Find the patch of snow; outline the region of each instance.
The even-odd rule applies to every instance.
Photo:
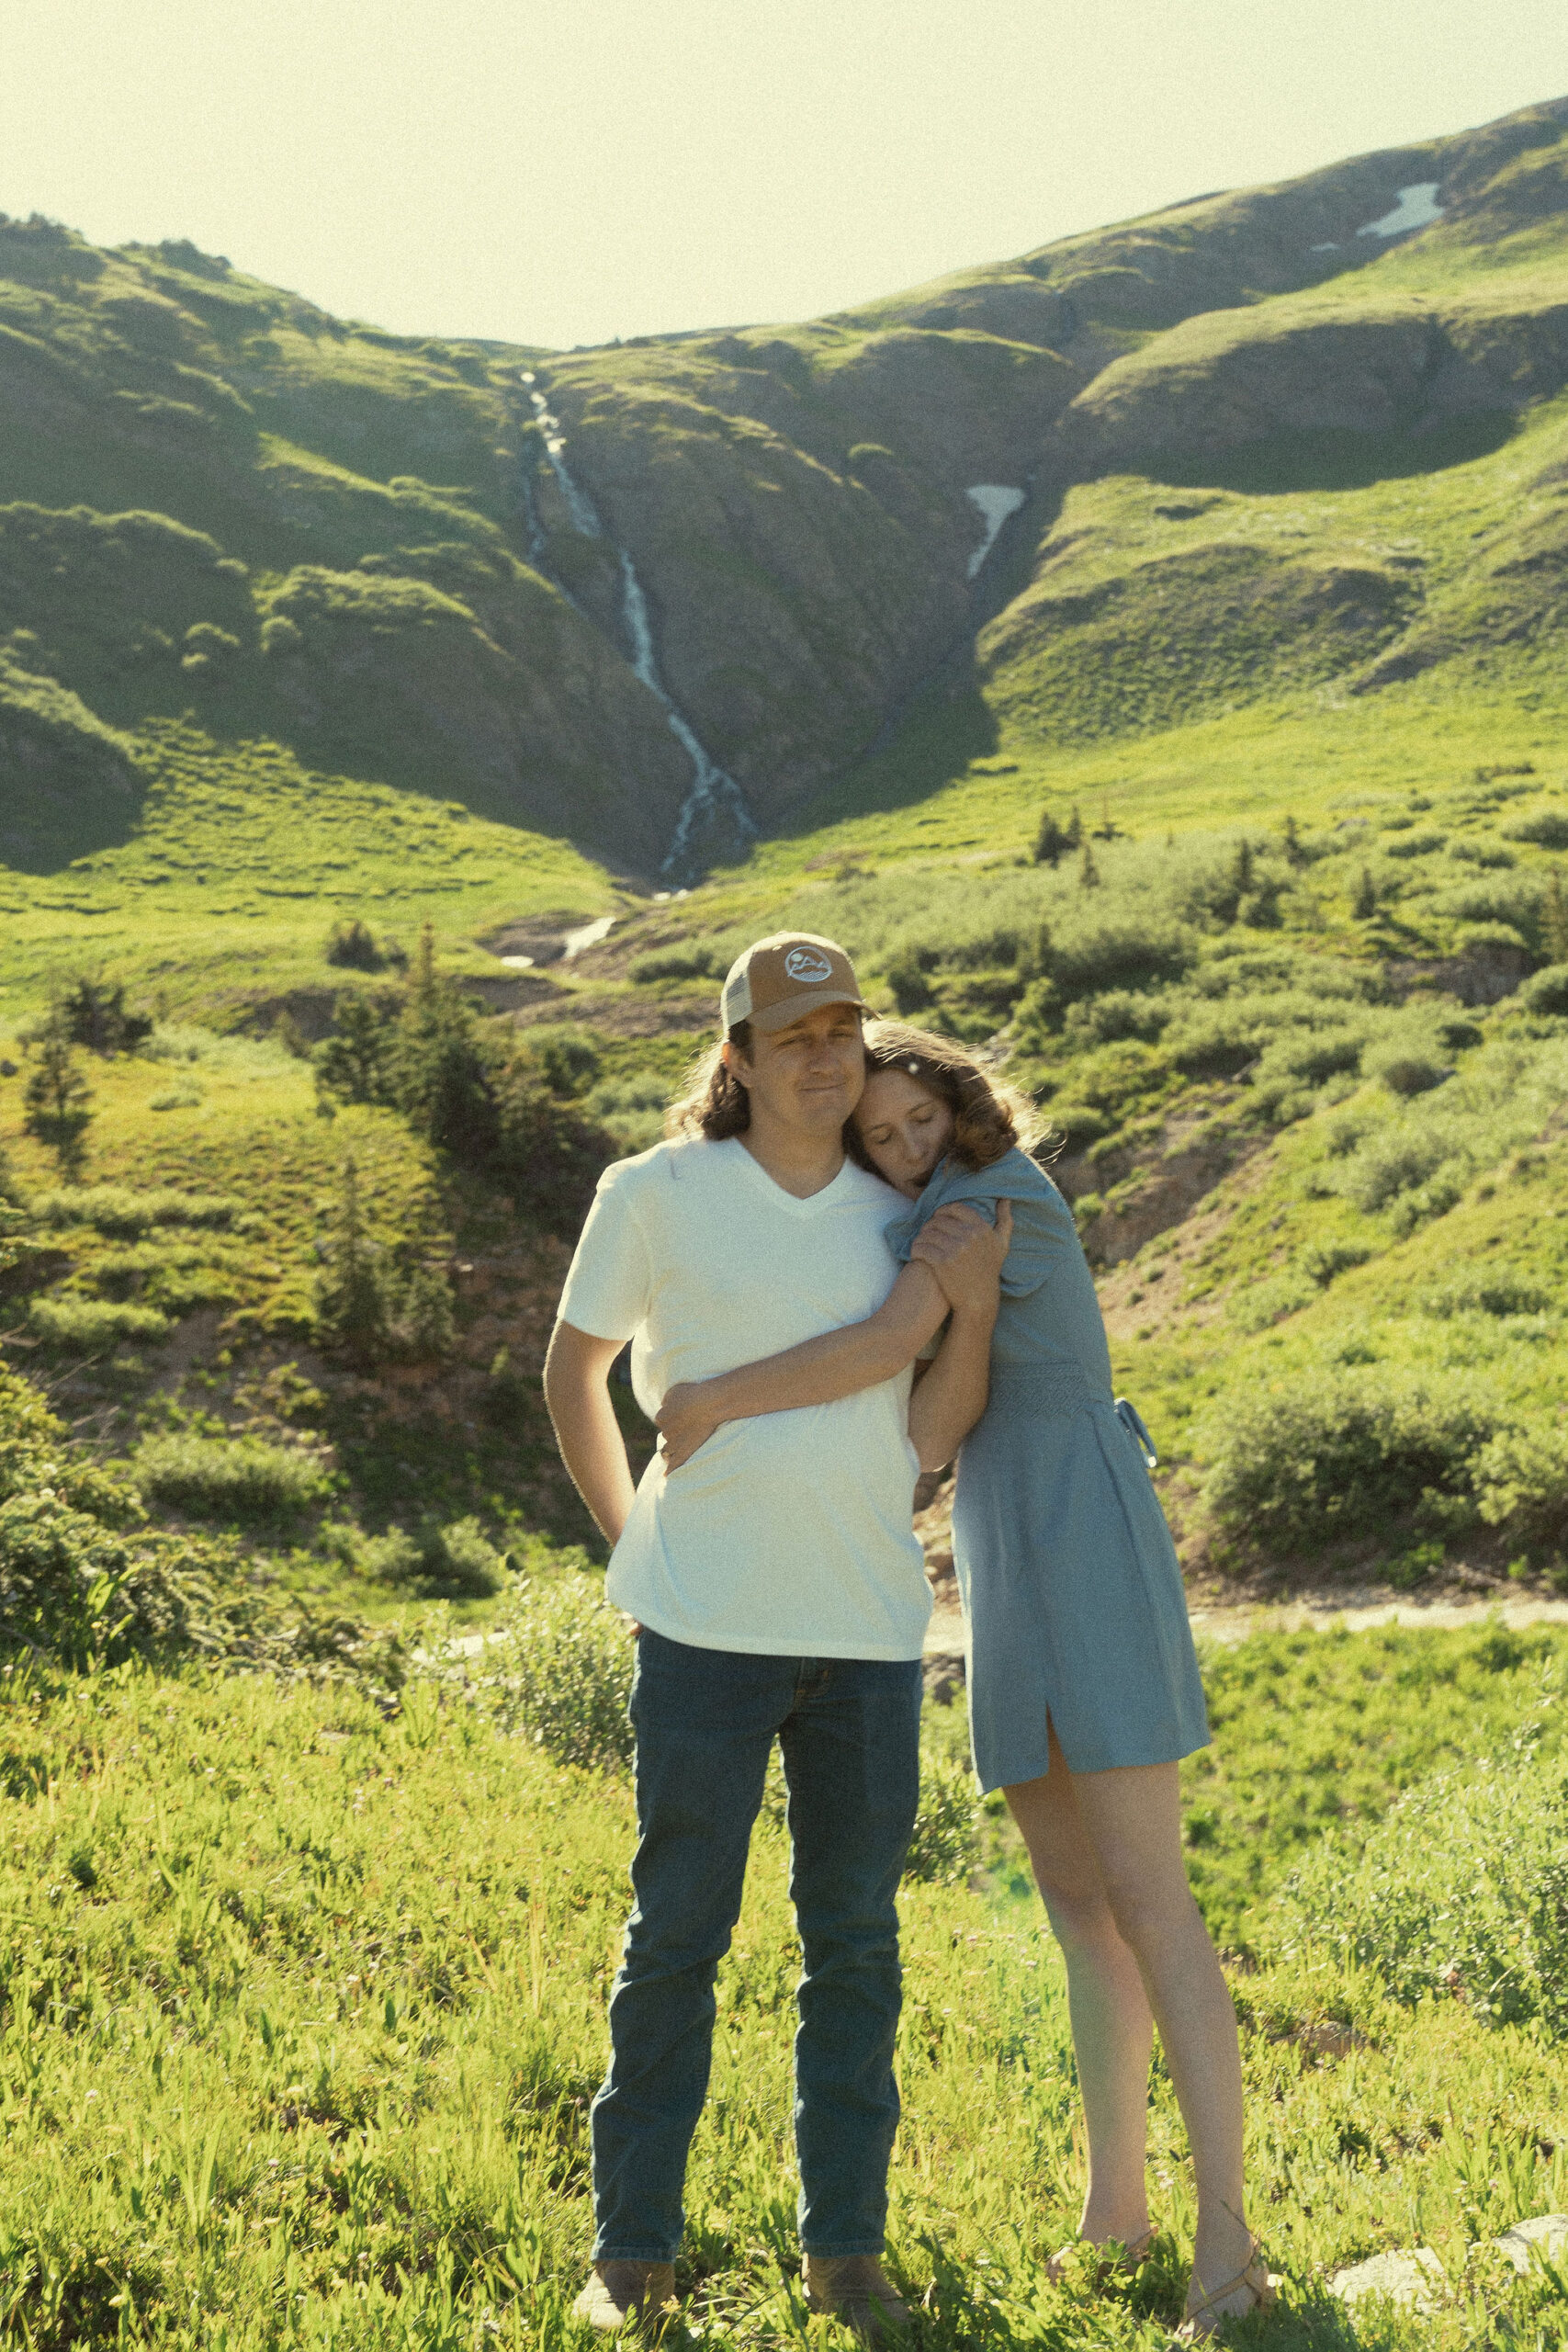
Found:
[[[563,935],[563,958],[569,960],[598,944],[608,935],[615,920],[614,915],[608,915],[567,931]]]
[[[1004,524],[1025,502],[1026,492],[1020,488],[991,484],[982,484],[969,487],[964,494],[978,509],[986,527],[986,534],[982,545],[970,556],[966,576],[976,578],[986,561]]]
[[[1338,243],[1335,241],[1327,241],[1312,245],[1309,250],[1313,254],[1339,250]]]
[[[528,955],[520,954],[502,956],[499,960],[505,968],[519,970],[534,967],[536,959]]]
[[[1377,220],[1363,225],[1355,232],[1358,237],[1376,236],[1381,239],[1387,239],[1431,225],[1442,219],[1442,209],[1435,201],[1438,182],[1413,184],[1397,191],[1397,202],[1393,209]]]

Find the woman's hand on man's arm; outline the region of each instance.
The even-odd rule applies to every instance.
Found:
[[[998,1308],[999,1275],[1011,1239],[1012,1203],[999,1198],[994,1226],[966,1204],[950,1204],[936,1212],[918,1236],[911,1251],[912,1261],[929,1265],[941,1286],[947,1305],[955,1311],[980,1312],[994,1317]]]

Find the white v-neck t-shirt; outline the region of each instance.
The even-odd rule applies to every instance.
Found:
[[[910,1522],[919,1461],[907,1431],[910,1371],[830,1404],[725,1423],[682,1467],[668,1476],[658,1454],[646,1471],[609,1568],[606,1593],[617,1606],[666,1637],[695,1646],[768,1655],[903,1660],[919,1657],[931,1607],[921,1550]],[[666,1142],[604,1172],[570,1268],[558,1311],[564,1322],[604,1340],[631,1340],[633,1389],[649,1417],[675,1382],[703,1379],[867,1317],[882,1305],[898,1272],[883,1228],[908,1207],[899,1194],[848,1160],[829,1185],[802,1200],[777,1186],[738,1139]]]

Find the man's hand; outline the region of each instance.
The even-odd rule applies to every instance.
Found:
[[[674,1384],[665,1395],[655,1418],[660,1435],[659,1450],[668,1474],[679,1468],[713,1435],[725,1418],[713,1408],[708,1382],[684,1382]]]
[[[925,1225],[911,1250],[911,1260],[929,1265],[952,1309],[994,1313],[997,1287],[1010,1239],[1012,1215],[1010,1201],[999,1199],[997,1205],[997,1222],[993,1227],[977,1210],[964,1204],[950,1204],[938,1210]]]

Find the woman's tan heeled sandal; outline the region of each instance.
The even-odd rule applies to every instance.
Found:
[[[1096,2289],[1112,2275],[1132,2276],[1151,2251],[1157,2233],[1152,2224],[1139,2238],[1124,2245],[1120,2253],[1112,2257],[1107,2249],[1118,2241],[1107,2241],[1105,2248],[1098,2248],[1103,2258],[1093,2267],[1092,2280]],[[1046,2280],[1052,2284],[1062,2283],[1071,2257],[1089,2242],[1080,2238],[1060,2248],[1049,2257],[1044,2267]]]
[[[1213,2290],[1204,2290],[1195,2269],[1190,2289],[1186,2316],[1176,2335],[1177,2343],[1189,2345],[1214,2338],[1229,2319],[1246,2316],[1252,2311],[1269,2309],[1277,2301],[1276,2282],[1268,2268],[1258,2241],[1254,2238],[1247,2264],[1235,2277]],[[1245,2312],[1230,2312],[1218,2311],[1218,2307],[1243,2288],[1249,2291],[1254,2300]],[[1190,2299],[1195,2289],[1201,2299],[1194,2304]]]

